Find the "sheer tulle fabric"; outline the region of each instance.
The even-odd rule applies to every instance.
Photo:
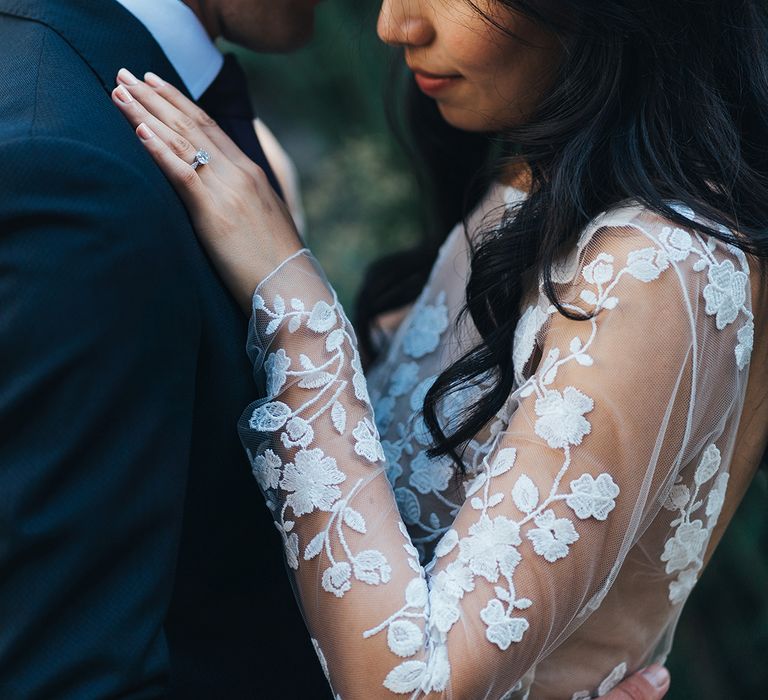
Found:
[[[538,288],[525,300],[514,343],[515,388],[503,410],[467,448],[468,478],[459,480],[449,459],[428,460],[429,435],[419,412],[425,393],[440,371],[477,339],[469,320],[456,325],[468,274],[469,251],[464,229],[457,226],[443,246],[426,288],[388,344],[382,361],[364,377],[352,328],[315,259],[306,249],[281,264],[256,290],[249,351],[267,396],[246,410],[239,430],[284,545],[288,570],[309,630],[335,695],[345,700],[392,697],[489,698],[585,698],[603,695],[637,666],[665,658],[678,614],[700,571],[706,546],[726,495],[729,464],[744,398],[752,336],[748,262],[742,252],[629,204],[600,216],[582,235],[578,248],[556,270],[562,301],[593,318],[574,322],[558,313]],[[471,232],[512,205],[520,194],[497,185],[470,219]],[[482,384],[453,394],[440,409],[446,426],[482,392]]]

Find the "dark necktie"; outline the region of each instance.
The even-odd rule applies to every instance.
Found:
[[[221,127],[227,134],[243,151],[247,155],[265,171],[274,189],[282,196],[282,191],[270,166],[255,132],[253,122],[255,115],[249,96],[247,80],[244,71],[233,54],[225,54],[223,67],[211,85],[197,102]]]

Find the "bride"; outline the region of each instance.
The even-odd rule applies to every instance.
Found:
[[[285,548],[287,566],[314,645],[334,692],[339,698],[588,698],[607,694],[629,671],[666,658],[683,604],[700,575],[763,457],[768,429],[764,264],[767,248],[768,17],[762,2],[606,1],[589,5],[561,0],[384,0],[378,27],[383,41],[402,48],[416,84],[445,121],[424,134],[455,168],[436,170],[432,186],[455,185],[442,210],[456,212],[474,171],[461,171],[459,142],[479,144],[468,160],[495,153],[482,194],[439,246],[379,266],[375,284],[390,300],[366,300],[378,313],[357,329],[366,357],[336,295],[263,175],[199,109],[155,75],[138,82],[122,74],[115,100],[187,204],[200,239],[251,322],[250,354],[265,396],[245,410],[240,434]]]

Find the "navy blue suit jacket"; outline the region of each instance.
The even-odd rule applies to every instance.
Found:
[[[185,698],[325,698],[325,684],[285,573],[279,542],[239,441],[235,423],[257,392],[245,351],[247,321],[202,252],[181,202],[109,98],[115,74],[122,65],[140,75],[150,69],[182,85],[163,53],[144,27],[113,0],[0,0],[0,696],[1,700]]]

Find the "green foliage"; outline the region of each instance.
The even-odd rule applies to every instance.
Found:
[[[249,74],[259,113],[277,135],[296,162],[301,174],[310,235],[308,239],[349,310],[366,263],[383,253],[406,246],[416,236],[415,183],[387,131],[382,97],[389,68],[389,55],[374,35],[378,4],[355,0],[334,0],[319,6],[317,38],[308,48],[287,56],[257,56],[237,50]],[[673,676],[671,700],[737,700],[764,697],[768,683],[768,495],[765,474],[759,474],[684,610],[669,663]]]

